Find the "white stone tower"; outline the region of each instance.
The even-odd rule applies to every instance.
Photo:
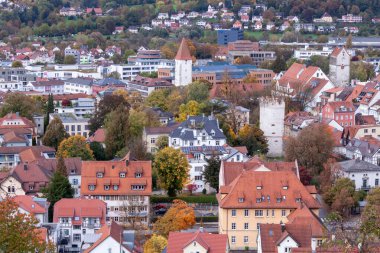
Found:
[[[182,41],[178,50],[177,54],[175,58],[175,80],[174,82],[175,86],[184,86],[190,84],[192,81],[192,59],[189,48],[185,39],[182,39]]]
[[[272,157],[279,157],[283,155],[283,145],[284,129],[285,107],[285,102],[281,99],[266,97],[264,98],[260,98],[260,128],[263,132],[268,142],[268,151],[267,156]]]
[[[350,81],[350,56],[348,52],[345,47],[338,48],[337,46],[330,55],[329,66],[329,75],[330,79],[335,86],[344,86],[349,85]]]

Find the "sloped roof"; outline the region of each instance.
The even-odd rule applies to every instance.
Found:
[[[378,166],[368,162],[356,159],[352,159],[354,160],[351,160],[340,162],[338,164],[343,171],[346,172],[363,172],[380,171],[380,166]]]
[[[177,52],[177,54],[175,58],[175,60],[192,60],[192,59],[188,45],[185,38],[183,38],[181,42],[180,46]]]
[[[55,203],[54,208],[54,213],[53,222],[58,222],[59,218],[66,217],[70,217],[74,219],[74,217],[79,217],[80,222],[84,217],[100,218],[100,222],[102,225],[105,224],[106,218],[106,209],[107,205],[104,201],[96,199],[86,199],[82,198],[70,199],[64,198]]]
[[[47,212],[47,209],[46,209],[38,203],[34,201],[34,197],[33,196],[25,195],[20,195],[12,198],[17,204],[18,206],[31,214],[43,214]]]
[[[198,231],[194,233],[180,232],[170,232],[168,240],[167,249],[167,253],[182,253],[185,247],[192,243],[197,243],[207,250],[208,253],[216,253],[225,252],[228,245],[228,239],[227,235],[223,234],[212,234],[204,232]]]
[[[105,129],[103,128],[99,128],[101,129],[96,130],[94,134],[89,137],[88,140],[91,142],[95,142],[104,143],[105,141],[106,136],[105,131]]]

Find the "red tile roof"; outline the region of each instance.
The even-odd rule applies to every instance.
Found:
[[[168,240],[167,249],[167,253],[183,253],[185,247],[193,243],[199,243],[202,247],[206,249],[207,253],[217,253],[226,252],[228,245],[228,239],[227,235],[223,234],[212,234],[204,232],[198,231],[194,233],[180,232],[170,232]]]
[[[94,134],[89,137],[89,141],[91,142],[95,142],[104,143],[105,141],[105,129],[101,128],[97,130],[96,130]]]
[[[87,199],[81,198],[73,199],[69,199],[65,198],[67,199],[62,199],[57,202],[54,206],[54,213],[53,222],[58,222],[60,217],[79,217],[79,220],[82,221],[82,219],[87,217],[92,218],[100,218],[100,225],[104,225],[106,221],[106,214],[107,206],[105,202],[101,200],[95,199]]]
[[[314,209],[319,209],[321,206],[319,202],[315,199],[313,197],[293,172],[287,171],[261,171],[249,170],[247,171],[243,171],[233,182],[226,186],[221,186],[219,190],[227,195],[219,194],[218,197],[219,206],[222,208],[274,208],[274,209],[281,208],[296,209],[299,205],[296,198],[301,198],[301,201],[308,207]],[[242,202],[238,201],[241,197],[245,200]],[[258,203],[257,199],[261,199]],[[280,202],[276,201],[280,198]]]
[[[95,195],[150,195],[152,192],[152,174],[151,161],[82,161],[82,168],[81,191],[82,196]],[[144,190],[132,190],[132,185],[139,185],[144,186]],[[103,172],[104,174],[102,178],[96,177],[97,172]],[[112,185],[116,184],[119,184],[118,190],[113,190]],[[105,190],[103,185],[108,185],[111,184],[110,190]],[[95,190],[89,190],[89,185],[95,185]],[[126,172],[125,177],[121,178],[120,176],[120,172]],[[136,173],[142,173],[141,177],[137,178],[135,176]]]
[[[338,47],[334,48],[334,49],[330,55],[330,57],[337,57],[339,55],[343,48],[341,47]]]
[[[175,59],[176,60],[192,60],[192,59],[188,45],[185,38],[182,39],[182,40],[176,56]]]
[[[21,195],[13,197],[13,199],[17,204],[18,206],[26,211],[31,214],[45,214],[47,211],[47,209],[38,203],[34,201],[33,196],[25,195]]]

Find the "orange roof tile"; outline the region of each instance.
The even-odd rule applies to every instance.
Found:
[[[34,198],[33,196],[25,195],[21,195],[13,197],[13,199],[17,204],[18,206],[31,214],[43,214],[47,212],[47,209],[39,204],[32,199]]]
[[[105,141],[105,129],[101,128],[97,130],[96,130],[94,134],[89,137],[89,141],[91,142],[95,142],[104,143]]]
[[[339,55],[343,48],[341,47],[335,47],[331,54],[329,55],[332,57],[337,57]]]
[[[176,60],[192,60],[192,59],[188,45],[185,38],[182,39],[182,40],[176,56],[175,59]]]

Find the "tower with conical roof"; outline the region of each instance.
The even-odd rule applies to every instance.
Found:
[[[192,81],[192,59],[188,45],[185,39],[183,38],[182,40],[176,56],[175,59],[175,80],[174,82],[175,86],[184,86],[190,84]]]

